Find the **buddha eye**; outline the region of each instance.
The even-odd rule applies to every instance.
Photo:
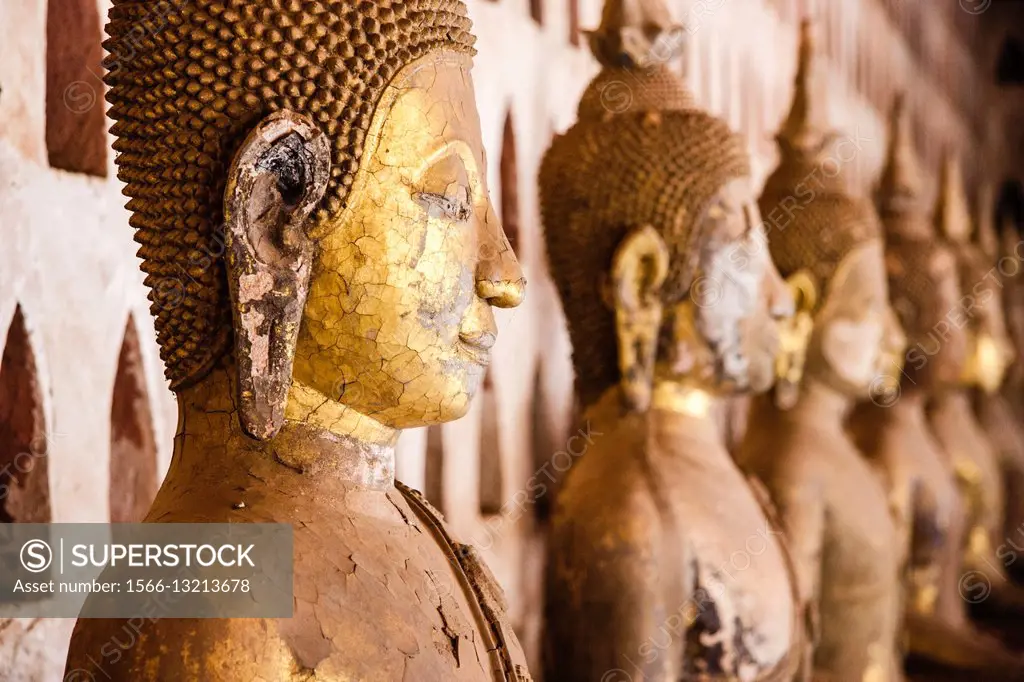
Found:
[[[455,222],[463,223],[468,221],[472,213],[471,208],[467,200],[457,197],[453,197],[442,194],[426,192],[417,192],[413,197],[427,212],[429,217],[436,218],[442,217]]]

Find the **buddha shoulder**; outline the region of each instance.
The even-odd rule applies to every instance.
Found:
[[[135,618],[79,621],[72,636],[65,677],[72,680],[108,679],[114,682],[155,682],[171,679],[201,679],[213,682],[245,682],[262,679],[290,680],[311,679],[300,657],[279,635],[274,621],[259,619],[155,619]]]

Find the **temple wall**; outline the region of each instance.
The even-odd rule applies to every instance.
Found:
[[[25,337],[34,362],[11,360],[0,367],[0,384],[32,386],[38,399],[28,431],[45,433],[44,447],[24,442],[25,457],[14,460],[29,475],[44,475],[51,521],[105,521],[129,492],[111,488],[110,460],[126,428],[148,430],[129,451],[148,460],[140,469],[164,474],[176,425],[176,407],[164,380],[138,263],[104,127],[97,127],[96,108],[104,106],[98,66],[92,63],[107,0],[14,0],[0,3],[0,349],[11,332]],[[534,662],[539,628],[543,522],[558,478],[587,447],[572,420],[573,407],[568,339],[543,254],[535,180],[538,163],[551,137],[573,123],[578,97],[596,68],[576,27],[595,28],[601,11],[598,0],[469,0],[480,48],[474,74],[495,201],[516,226],[514,240],[529,283],[526,302],[518,309],[499,312],[500,335],[486,395],[458,422],[401,436],[398,476],[434,497],[459,536],[480,546],[508,593],[513,619]],[[687,20],[687,58],[678,65],[700,102],[729,121],[749,142],[759,183],[775,164],[773,134],[788,105],[795,61],[796,24],[806,11],[816,15],[831,74],[830,112],[857,152],[844,159],[860,187],[868,191],[883,159],[885,112],[896,88],[907,87],[917,125],[919,150],[930,173],[948,144],[962,151],[969,183],[988,162],[1006,168],[997,127],[987,123],[988,78],[973,57],[981,43],[975,11],[986,0],[678,0],[675,7]],[[3,680],[58,680],[72,621],[0,620],[0,676]]]

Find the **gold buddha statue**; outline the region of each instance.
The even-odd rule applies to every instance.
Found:
[[[1013,428],[1016,433],[1021,433],[1021,425],[1015,415],[1020,415],[1024,409],[1024,276],[1021,255],[1021,237],[1011,215],[1007,214],[1003,219],[1003,225],[997,238],[998,272],[1004,287],[1003,299],[1008,333],[1014,353],[1013,361],[1008,369],[1000,393],[1002,409],[1008,413],[1014,424]],[[1011,472],[1005,470],[1007,498],[1006,513],[1006,534],[1007,544],[1012,543],[1007,549],[1017,558],[1024,545],[1024,476],[1018,467],[1013,467]],[[1024,575],[1024,562],[1014,559],[1006,562],[1009,572],[1019,579]]]
[[[996,451],[1003,477],[1006,493],[1003,532],[1000,542],[1013,541],[1015,547],[1024,547],[1024,541],[1017,531],[1024,523],[1024,428],[1007,392],[990,388],[975,392],[975,406],[978,420]],[[976,237],[976,245],[990,268],[988,276],[997,280],[998,296],[1006,323],[1007,352],[1011,354],[1007,361],[1010,366],[1015,356],[1019,358],[1019,321],[1010,321],[1020,313],[1017,305],[1021,293],[1019,260],[1013,251],[1017,241],[1015,229],[1010,225],[1004,230],[1009,239],[1001,238],[996,232],[993,197],[990,185],[985,184],[979,192]],[[1020,386],[1020,369],[1011,374],[1008,365],[1004,384]]]
[[[787,355],[774,395],[757,397],[752,404],[746,437],[736,459],[765,484],[776,506],[797,568],[801,598],[807,603],[816,626],[813,679],[876,682],[902,680],[902,661],[898,646],[901,618],[901,557],[899,532],[893,520],[883,472],[866,461],[844,430],[844,421],[855,402],[875,391],[884,370],[899,362],[906,341],[889,305],[881,226],[869,200],[850,194],[840,160],[849,158],[848,143],[829,127],[825,113],[824,73],[817,62],[811,23],[801,24],[800,52],[792,108],[777,137],[781,163],[768,178],[759,202],[766,223],[771,257],[796,294],[796,325],[783,337]]]
[[[458,681],[529,680],[521,650],[505,616],[502,592],[472,548],[454,541],[430,505],[394,480],[394,450],[400,429],[459,418],[480,385],[497,330],[492,307],[516,307],[525,292],[522,274],[491,205],[470,67],[474,40],[464,4],[456,0],[378,2],[198,0],[184,4],[156,31],[145,1],[115,0],[110,12],[107,75],[119,168],[149,284],[162,355],[181,410],[172,463],[146,522],[277,522],[294,528],[294,615],[284,619],[162,619],[144,623],[132,646],[110,649],[127,625],[121,620],[79,620],[67,663],[78,679],[243,681],[262,680]],[[134,59],[118,63],[119,43],[133,39]]]
[[[721,680],[790,681],[806,657],[805,626],[783,540],[763,502],[730,458],[711,406],[718,394],[766,389],[771,384],[777,338],[775,317],[790,314],[792,303],[769,259],[751,184],[749,158],[741,140],[719,119],[699,110],[667,62],[678,45],[679,30],[659,0],[607,0],[600,27],[590,35],[591,47],[602,68],[581,97],[576,124],[553,141],[540,166],[541,210],[551,269],[569,325],[578,398],[593,443],[568,473],[556,502],[549,533],[545,613],[545,679],[555,682]]]
[[[927,400],[956,385],[966,359],[966,333],[947,319],[962,298],[954,253],[937,239],[921,199],[922,185],[919,167],[911,141],[908,115],[902,95],[896,98],[890,123],[889,148],[876,199],[886,234],[886,259],[891,303],[908,338],[906,357],[889,368],[887,392],[859,406],[849,426],[861,451],[885,471],[899,538],[899,552],[906,560],[905,630],[909,653],[918,657],[914,664],[930,668],[944,667],[983,673],[986,679],[999,679],[1021,663],[994,638],[981,634],[967,621],[966,602],[959,590],[965,525],[964,507],[954,475],[926,420]]]
[[[957,307],[949,311],[950,326],[962,328],[966,334],[967,357],[957,386],[934,397],[928,409],[929,422],[948,459],[948,464],[955,473],[965,505],[967,521],[964,561],[965,576],[976,576],[991,592],[978,607],[1024,614],[1024,592],[1009,581],[1002,558],[997,556],[997,548],[1004,540],[1005,498],[1003,475],[999,455],[976,418],[971,402],[971,392],[975,389],[991,392],[997,390],[1012,356],[1001,305],[1000,282],[995,267],[971,240],[972,225],[956,157],[950,154],[944,161],[940,178],[940,189],[934,219],[941,236],[956,255],[963,296]],[[936,343],[946,343],[940,336]]]

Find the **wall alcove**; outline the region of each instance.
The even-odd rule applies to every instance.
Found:
[[[0,522],[48,523],[52,521],[49,480],[49,465],[46,428],[36,359],[27,332],[23,311],[18,305],[13,316],[0,359]]]
[[[478,399],[481,401],[481,418],[479,448],[479,498],[481,515],[489,516],[501,513],[503,502],[503,481],[502,454],[500,438],[500,415],[496,392],[489,369],[485,376],[481,393]]]
[[[103,73],[101,63],[103,54],[101,25],[98,6],[95,0],[49,0],[47,12],[46,77],[46,142],[50,167],[101,177],[107,176],[107,148],[106,123],[103,103],[104,87],[100,77]]]
[[[138,337],[133,318],[129,316],[120,350],[112,398],[110,435],[109,492],[110,520],[115,523],[140,522],[147,512],[155,496],[158,487],[156,447]]]

